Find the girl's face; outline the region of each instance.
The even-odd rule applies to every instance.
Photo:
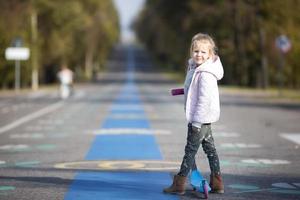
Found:
[[[197,65],[201,65],[202,64],[206,61],[211,57],[210,44],[206,42],[203,42],[199,41],[201,42],[196,42],[193,49],[192,54],[192,58]]]

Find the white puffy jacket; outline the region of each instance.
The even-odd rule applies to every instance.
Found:
[[[196,68],[192,78],[192,80],[188,91],[186,103],[186,117],[188,122],[193,123],[212,123],[218,121],[220,116],[220,106],[218,86],[217,81],[223,77],[224,72],[222,64],[218,56],[217,58],[207,60],[207,61]]]

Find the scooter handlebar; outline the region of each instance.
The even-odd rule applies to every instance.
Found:
[[[184,89],[182,88],[174,88],[176,89],[172,89],[171,92],[172,96],[181,95],[185,94],[184,93]]]

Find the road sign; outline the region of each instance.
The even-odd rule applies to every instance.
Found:
[[[276,48],[280,51],[279,54],[278,71],[277,79],[279,92],[279,96],[282,96],[282,92],[283,82],[284,77],[283,70],[285,61],[284,54],[286,54],[291,49],[292,45],[289,39],[286,35],[281,35],[277,37],[275,41]]]
[[[276,44],[276,46],[281,52],[286,53],[290,50],[292,46],[290,41],[286,35],[281,35],[277,37],[275,42]]]
[[[29,48],[21,47],[10,47],[6,49],[5,54],[5,58],[8,60],[28,60],[28,59],[30,55],[30,53]]]
[[[20,61],[23,60],[28,60],[28,59],[30,55],[29,48],[21,47],[10,47],[5,50],[5,58],[8,60],[15,60],[15,89],[17,92],[20,88]]]

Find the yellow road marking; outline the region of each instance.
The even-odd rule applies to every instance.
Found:
[[[74,169],[99,170],[138,170],[157,171],[176,170],[180,167],[180,162],[173,161],[153,160],[103,160],[99,161],[81,161],[75,162],[59,163],[54,165],[55,168],[64,169]]]

